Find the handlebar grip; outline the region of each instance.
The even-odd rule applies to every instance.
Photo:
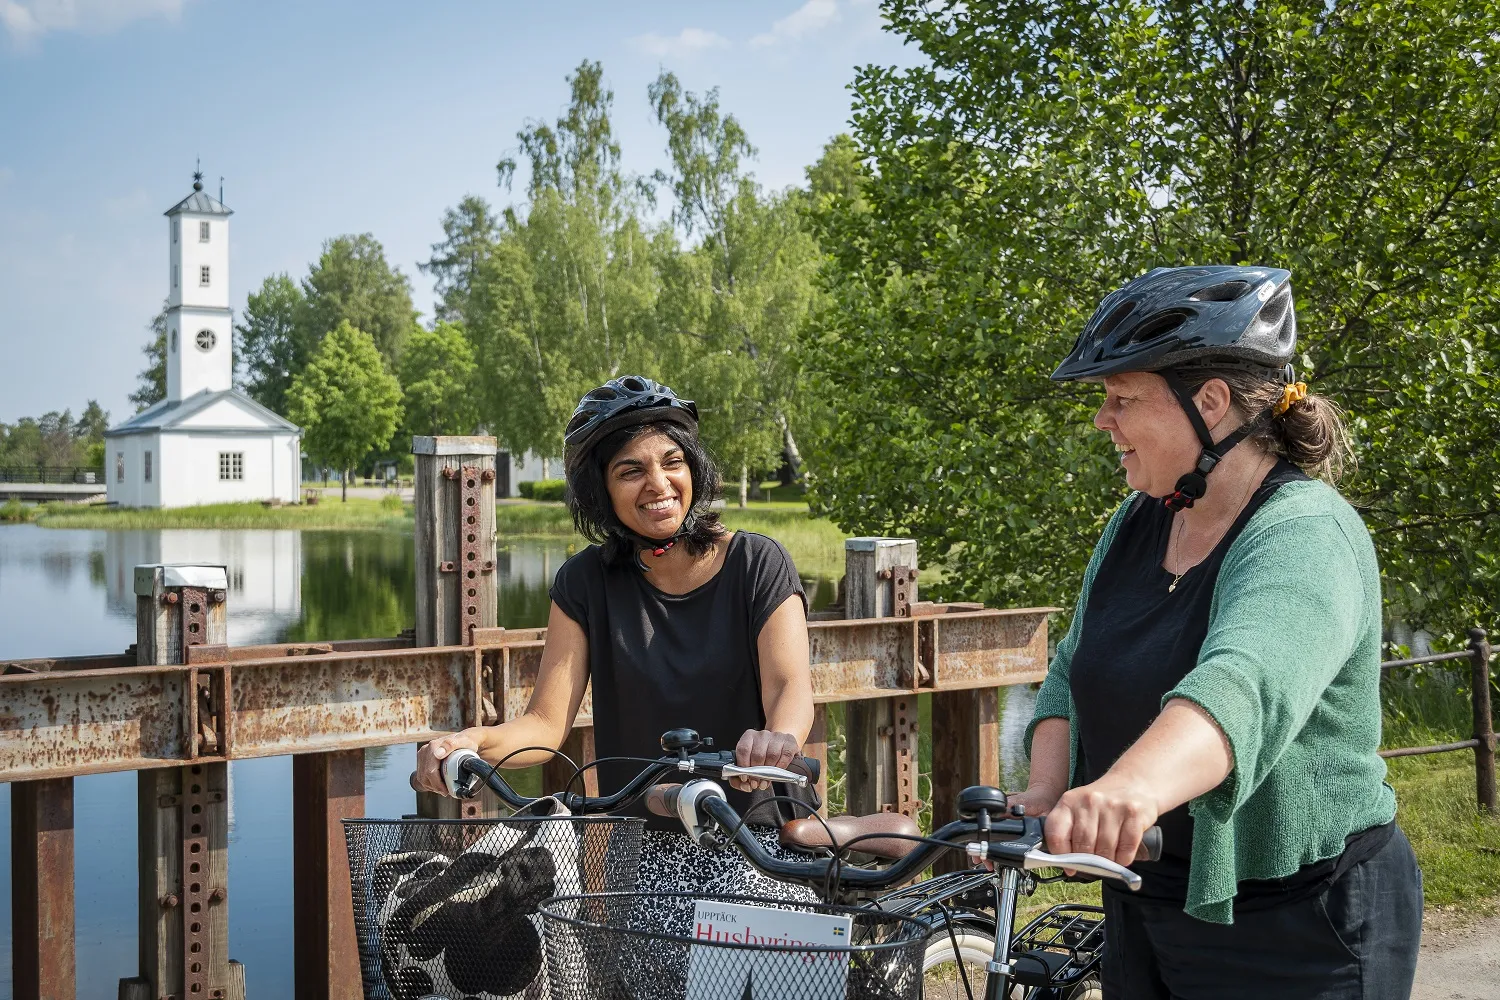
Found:
[[[480,782],[479,776],[465,770],[464,764],[471,759],[483,767],[484,762],[475,751],[465,748],[460,748],[454,750],[442,760],[440,767],[442,776],[451,796],[460,799],[469,798],[477,793]]]
[[[662,784],[654,786],[648,790],[645,800],[647,810],[655,815],[670,818],[676,818],[678,797],[682,786],[678,784]]]
[[[804,774],[808,777],[810,787],[817,785],[820,777],[821,763],[818,759],[798,755],[787,768],[791,771]]]
[[[1143,834],[1140,846],[1136,854],[1136,860],[1159,861],[1162,855],[1162,832],[1160,826],[1153,826]]]

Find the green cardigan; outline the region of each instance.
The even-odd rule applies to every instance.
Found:
[[[1348,834],[1388,822],[1395,816],[1395,795],[1384,781],[1387,768],[1377,753],[1381,735],[1380,680],[1381,605],[1379,572],[1373,545],[1359,516],[1334,489],[1316,480],[1283,484],[1253,516],[1227,552],[1214,588],[1207,634],[1194,669],[1162,701],[1180,697],[1200,705],[1226,733],[1233,752],[1233,770],[1221,785],[1188,803],[1195,824],[1185,912],[1205,921],[1231,924],[1238,881],[1284,877],[1303,865],[1339,855]],[[1077,723],[1069,687],[1069,671],[1095,574],[1135,494],[1110,519],[1088,565],[1068,635],[1059,642],[1025,736],[1027,754],[1037,721],[1067,717],[1073,729],[1070,781],[1076,784]]]

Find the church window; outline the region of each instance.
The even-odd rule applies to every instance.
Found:
[[[178,240],[180,225],[180,219],[174,218],[172,221],[171,227],[172,243],[176,244]]]
[[[149,484],[152,480],[152,451],[146,450],[143,455],[143,481]]]
[[[170,335],[170,351],[174,354],[177,350],[177,330],[173,328]]]
[[[199,226],[199,241],[205,243],[210,242],[210,223],[207,221],[200,221]]]
[[[172,267],[172,286],[174,289],[178,287],[179,277],[179,272],[178,265],[174,264]]]
[[[216,335],[213,330],[203,329],[198,332],[195,339],[198,348],[202,351],[207,352],[212,350],[216,343]]]
[[[219,481],[243,481],[243,452],[220,452],[219,457]]]
[[[209,265],[202,265],[200,268],[200,286],[206,287],[210,285],[210,277],[211,269]]]
[[[117,452],[115,467],[117,483],[123,483],[125,478],[125,461],[123,452]]]

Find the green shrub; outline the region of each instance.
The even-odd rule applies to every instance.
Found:
[[[525,481],[518,483],[518,491],[523,498],[544,501],[560,501],[564,499],[566,484],[565,479],[548,479],[550,480]]]
[[[398,493],[392,492],[382,496],[379,502],[381,510],[396,514],[402,513],[404,509],[404,505],[402,500]]]
[[[13,522],[18,523],[28,521],[31,515],[31,509],[13,497],[0,507],[0,522]]]

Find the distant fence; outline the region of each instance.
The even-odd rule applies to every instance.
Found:
[[[1470,739],[1432,746],[1388,749],[1379,752],[1382,757],[1389,758],[1433,754],[1473,749],[1475,757],[1477,803],[1482,812],[1495,814],[1497,806],[1496,771],[1496,737],[1492,711],[1490,665],[1492,650],[1485,629],[1473,628],[1468,631],[1469,643],[1465,650],[1383,662],[1382,676],[1393,670],[1422,665],[1468,661],[1471,671],[1471,704],[1474,734]]]
[[[29,465],[21,466],[0,467],[0,483],[43,484],[96,484],[102,486],[106,484],[104,468],[98,467]]]

